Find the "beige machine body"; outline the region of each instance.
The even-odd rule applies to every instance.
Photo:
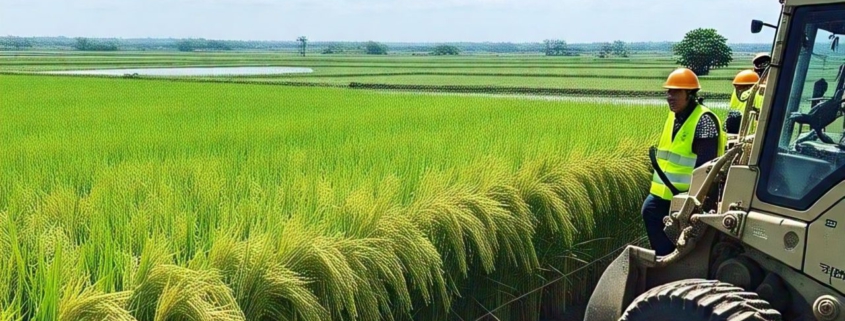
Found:
[[[755,99],[748,99],[739,133],[732,137],[723,156],[695,170],[690,190],[674,196],[664,232],[676,243],[676,251],[666,256],[656,256],[653,250],[631,245],[606,268],[588,304],[584,321],[639,320],[845,320],[845,192],[845,99],[845,48],[838,48],[838,38],[845,35],[845,0],[766,0],[761,5],[779,5],[781,9],[778,24],[766,24],[756,20],[752,22],[752,32],[759,33],[764,25],[775,31],[770,64],[752,90],[752,96],[762,92],[762,106],[754,106]],[[718,189],[719,200],[706,199],[713,189]]]

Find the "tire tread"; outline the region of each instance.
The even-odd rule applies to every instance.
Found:
[[[661,313],[669,315],[673,311],[689,311],[689,315],[685,315],[681,319],[687,321],[710,320],[739,321],[782,321],[781,314],[776,310],[772,309],[768,302],[759,298],[756,293],[748,292],[741,288],[731,284],[714,280],[698,279],[688,279],[657,286],[639,295],[623,314],[619,321],[658,320],[671,320],[672,318],[660,319]]]

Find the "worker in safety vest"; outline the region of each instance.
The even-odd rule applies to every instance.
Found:
[[[655,155],[658,167],[675,189],[679,192],[688,192],[693,170],[723,154],[727,140],[719,119],[715,114],[702,104],[703,100],[697,96],[701,87],[697,76],[689,69],[681,68],[672,72],[668,77],[663,87],[667,89],[667,100],[669,111]],[[666,255],[674,251],[674,245],[664,232],[663,218],[669,214],[671,199],[675,195],[669,185],[665,184],[659,173],[655,169],[651,183],[650,194],[645,200],[642,207],[642,215],[651,246],[658,255]]]
[[[754,56],[752,60],[753,70],[757,75],[758,79],[769,65],[771,62],[771,58],[770,54],[763,52]],[[763,79],[751,104],[759,111],[762,105],[766,86],[766,79]],[[741,117],[740,116],[739,121],[733,121],[736,119],[736,115],[730,112],[726,123],[726,130],[730,133],[739,133]],[[744,113],[747,100],[750,98],[751,90],[747,90],[741,94],[738,99],[741,105],[739,112]],[[753,134],[756,130],[756,123],[752,122],[748,126],[747,134]],[[731,105],[733,108],[733,99]],[[728,122],[731,125],[729,129]],[[733,123],[737,123],[735,127]]]
[[[741,99],[742,95],[752,87],[759,79],[759,75],[753,70],[748,69],[739,72],[734,78],[733,82],[734,90],[731,97],[730,108],[739,112],[743,112],[745,108],[745,100]]]
[[[730,134],[735,134],[739,132],[742,114],[745,110],[747,99],[749,95],[745,94],[759,79],[759,75],[752,69],[740,71],[734,78],[733,83],[734,89],[731,96],[730,103],[730,109],[725,122],[724,130]]]
[[[771,56],[767,53],[759,53],[752,59],[752,63],[754,66],[754,71],[758,76],[758,78],[761,77],[764,70],[768,67],[771,62]],[[753,106],[759,109],[762,105],[762,102],[765,90],[766,79],[763,80],[754,100]],[[747,91],[740,96],[740,100],[746,101],[750,95],[750,91]]]
[[[754,66],[754,72],[761,78],[762,74],[771,62],[771,56],[767,53],[759,53],[752,59],[752,63]],[[761,82],[753,101],[752,105],[759,111],[761,109],[766,87],[766,79],[763,79]],[[752,134],[756,132],[756,122],[751,122],[748,127],[747,134]],[[744,102],[748,100],[751,94],[751,90],[748,90],[740,96],[740,100]],[[743,107],[742,111],[744,112],[744,108],[745,104],[743,102]]]
[[[762,105],[763,98],[765,91],[766,85],[763,81],[758,89],[754,99],[753,106],[759,109]],[[743,92],[739,99],[742,101],[747,101],[751,93],[751,90],[746,90],[748,91]],[[743,108],[743,112],[745,107],[745,103],[742,104]]]
[[[765,82],[761,82],[754,99],[752,106],[758,110],[758,115],[761,108],[766,88]],[[748,127],[747,134],[754,134],[756,131],[756,122],[751,122]],[[740,98],[741,101],[745,102],[749,99],[751,94],[751,90],[748,90],[742,94]],[[743,111],[744,113],[745,104],[743,102]]]
[[[766,67],[768,67],[771,62],[771,58],[770,54],[763,52],[764,53],[759,53],[752,58],[752,63],[754,66],[754,70],[758,75],[758,76],[762,77],[762,74]]]

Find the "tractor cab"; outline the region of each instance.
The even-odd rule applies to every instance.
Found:
[[[777,26],[752,21],[752,32],[759,32],[765,25],[776,29],[771,62],[751,91],[751,97],[762,91],[763,99],[759,109],[748,99],[738,134],[732,137],[724,155],[694,170],[689,191],[675,194],[663,230],[676,246],[676,250],[663,257],[648,249],[630,244],[604,271],[588,303],[584,321],[615,320],[635,321],[646,320],[755,320],[764,321],[797,320],[845,320],[845,223],[845,200],[845,51],[839,47],[839,38],[845,35],[845,0],[780,0],[782,10]],[[719,200],[709,199],[715,190]]]

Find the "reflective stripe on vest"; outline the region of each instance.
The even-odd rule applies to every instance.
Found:
[[[719,132],[719,137],[717,151],[717,156],[724,155],[727,138],[721,126],[719,118],[703,105],[697,105],[676,134],[673,141],[672,136],[675,118],[674,113],[669,112],[657,149],[656,156],[658,165],[672,184],[681,192],[689,192],[692,175],[698,157],[692,150],[692,145],[695,135],[696,128],[701,116],[708,112],[715,118]],[[670,190],[655,171],[652,178],[650,193],[665,200],[671,200],[673,196]]]
[[[665,173],[667,177],[676,187],[678,183],[685,184],[691,184],[691,175],[681,175],[677,174]],[[663,181],[655,171],[652,178],[654,182],[663,185]]]
[[[740,93],[738,97],[736,89],[732,91],[730,103],[730,108],[738,111],[742,113],[744,112],[746,106],[746,102],[748,97],[747,93],[751,90],[749,89]]]
[[[697,159],[674,153],[672,151],[662,150],[658,150],[656,154],[658,159],[666,159],[673,163],[679,164],[685,166],[695,166]]]
[[[763,94],[762,94],[759,89],[755,96],[755,100],[754,101],[753,106],[759,109],[761,107],[763,99]],[[751,93],[750,89],[741,94],[740,100],[745,101],[748,99]],[[743,104],[743,109],[744,107],[744,102]]]

